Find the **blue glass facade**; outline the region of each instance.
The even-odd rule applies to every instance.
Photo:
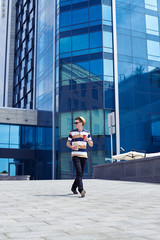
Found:
[[[160,110],[159,106],[160,96],[160,87],[159,83],[160,75],[160,34],[159,36],[160,28],[160,0],[126,1],[117,0],[117,23],[118,61],[119,84],[120,116],[120,130],[121,146],[127,151],[134,149],[149,152],[159,152],[160,142]]]
[[[57,20],[56,37],[56,99],[57,125],[58,129],[57,140],[59,140],[59,144],[57,147],[57,154],[59,170],[57,176],[60,178],[69,178],[73,177],[74,171],[72,164],[70,151],[66,148],[66,143],[69,132],[74,126],[73,121],[76,116],[83,116],[86,120],[86,124],[85,128],[90,131],[94,141],[94,145],[93,149],[89,148],[89,157],[85,171],[85,177],[93,177],[93,166],[97,164],[101,164],[105,163],[105,159],[110,156],[110,139],[108,131],[107,118],[108,114],[114,110],[114,87],[113,64],[112,23],[112,18],[111,1],[103,1],[103,5],[100,0],[92,1],[73,1],[57,1],[56,12]]]
[[[16,5],[16,28],[15,51],[15,59],[14,78],[13,91],[14,95],[13,100],[13,107],[20,108],[33,109],[33,82],[34,60],[34,34],[35,26],[34,22],[35,14],[35,2],[36,1],[32,0],[27,1],[17,0]]]
[[[54,9],[54,5],[52,0],[41,0],[37,2],[37,46],[36,67],[36,109],[48,111],[52,111],[53,93],[53,47],[54,43],[53,39],[53,35]]]
[[[10,166],[10,175],[21,175],[23,174],[31,176],[31,179],[51,179],[52,177],[52,127],[41,127],[18,125],[14,125],[0,124],[0,133],[1,137],[0,146],[0,173],[3,171],[9,172],[9,164]],[[23,165],[23,171],[21,170]]]

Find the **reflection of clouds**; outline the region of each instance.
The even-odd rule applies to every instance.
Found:
[[[55,22],[54,17],[54,1],[52,0],[47,0],[45,3],[43,8],[41,10],[40,7],[41,7],[39,4],[38,13],[39,11],[38,19],[38,23],[39,27],[44,25],[44,27],[51,28],[49,29],[53,28],[53,23]]]
[[[119,9],[118,7],[117,18],[117,25],[121,27],[124,27],[124,25],[127,30],[128,26],[128,24],[130,29],[130,12],[126,10],[122,9]]]

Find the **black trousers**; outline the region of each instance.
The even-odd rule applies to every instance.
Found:
[[[83,189],[83,185],[82,178],[86,162],[87,158],[74,156],[72,159],[76,170],[76,178],[72,186],[72,190],[73,188],[75,191],[78,186],[78,191],[81,193]]]

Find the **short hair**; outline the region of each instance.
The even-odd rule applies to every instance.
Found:
[[[80,117],[76,117],[75,120],[78,120],[83,123],[82,125],[84,125],[83,121],[82,121]]]

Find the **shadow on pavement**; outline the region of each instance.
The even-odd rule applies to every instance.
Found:
[[[79,195],[75,195],[71,193],[67,194],[61,194],[53,195],[55,194],[47,195],[48,194],[44,195],[35,195],[33,196],[38,196],[38,197],[42,196],[43,198],[43,196],[50,197],[66,197],[73,196],[77,196]]]

